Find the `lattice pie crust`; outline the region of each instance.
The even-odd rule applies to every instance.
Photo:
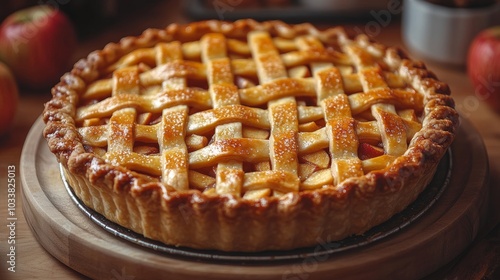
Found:
[[[364,35],[349,37],[341,27],[320,31],[308,24],[289,25],[276,21],[258,23],[251,20],[232,22],[208,21],[183,25],[173,24],[162,30],[150,29],[138,37],[128,37],[94,52],[76,64],[52,90],[53,98],[46,105],[43,117],[47,125],[44,133],[50,148],[64,168],[66,176],[78,197],[86,204],[109,219],[148,237],[175,246],[232,251],[284,250],[313,245],[321,240],[332,241],[362,233],[386,220],[409,205],[430,181],[441,158],[453,140],[458,121],[448,86],[438,80],[422,63],[411,60],[399,50],[372,42]]]

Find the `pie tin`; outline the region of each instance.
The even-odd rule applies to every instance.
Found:
[[[449,149],[440,162],[430,183],[414,202],[401,212],[396,214],[384,223],[374,227],[362,235],[351,236],[339,241],[329,242],[318,240],[318,245],[310,247],[284,251],[244,252],[227,252],[212,250],[202,250],[172,246],[147,238],[140,234],[114,223],[84,204],[76,195],[65,177],[62,165],[60,165],[60,171],[63,183],[69,195],[79,209],[95,223],[111,234],[147,249],[164,254],[168,257],[188,259],[199,261],[222,262],[235,262],[247,264],[255,263],[303,260],[308,258],[325,259],[339,253],[369,245],[395,234],[414,222],[431,208],[443,193],[450,181],[452,166],[452,155]]]

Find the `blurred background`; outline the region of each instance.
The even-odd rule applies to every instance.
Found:
[[[243,18],[252,18],[258,20],[279,19],[290,23],[301,22],[311,22],[321,27],[336,24],[359,25],[358,32],[363,32],[373,37],[377,36],[383,28],[395,23],[399,24],[405,13],[404,6],[413,6],[417,27],[412,26],[409,33],[424,32],[413,37],[417,48],[423,49],[417,43],[438,44],[443,40],[452,45],[462,44],[465,51],[473,36],[488,25],[500,24],[500,2],[496,0],[333,0],[163,0],[136,1],[132,0],[3,0],[0,5],[0,21],[13,12],[31,6],[45,4],[61,10],[68,16],[74,24],[80,40],[93,39],[113,27],[120,25],[119,31],[105,36],[110,41],[115,41],[124,36],[140,34],[143,30],[149,27],[161,28],[173,22],[184,22],[207,19],[232,20]],[[467,34],[463,44],[453,37],[463,33]],[[459,64],[463,64],[463,51],[461,51]],[[456,64],[457,60],[450,57],[447,61]],[[446,54],[440,53],[434,57],[446,56]],[[453,17],[460,18],[458,25]],[[463,21],[462,18],[469,18],[469,22]],[[424,10],[416,11],[421,5]],[[496,18],[496,22],[491,22],[491,18]],[[441,38],[443,34],[447,34],[445,38]],[[443,45],[445,50],[450,47]],[[430,31],[427,26],[433,26]],[[451,30],[442,30],[446,27]]]
[[[144,29],[151,27],[162,28],[171,23],[210,19],[226,20],[230,21],[243,18],[252,18],[258,20],[268,20],[277,19],[291,23],[302,22],[311,22],[320,27],[335,24],[358,26],[356,31],[366,33],[372,37],[377,37],[386,26],[401,23],[403,32],[413,37],[403,39],[411,49],[425,57],[442,62],[461,65],[465,64],[465,54],[472,39],[479,31],[491,25],[500,24],[500,0],[324,0],[148,0],[144,1],[124,0],[3,0],[0,9],[0,21],[13,12],[26,7],[43,4],[51,6],[64,12],[74,24],[80,40],[90,39],[102,43],[93,46],[101,47],[105,41],[115,41],[124,36],[140,34]],[[405,13],[409,27],[405,30]],[[115,27],[111,34],[105,34],[109,29]],[[104,33],[102,41],[97,38]],[[455,47],[460,48],[449,54]],[[406,12],[404,8],[412,6]],[[92,51],[84,47],[84,51]]]
[[[39,4],[46,4],[60,9],[66,13],[74,23],[81,38],[95,35],[108,27],[121,22],[128,21],[140,15],[162,11],[166,9],[175,9],[182,12],[178,16],[188,20],[216,19],[227,20],[234,20],[240,18],[253,18],[259,20],[279,19],[289,22],[309,21],[318,22],[336,22],[369,19],[371,10],[378,9],[386,9],[389,2],[395,2],[401,6],[401,0],[352,0],[348,1],[340,0],[227,0],[189,0],[185,1],[171,0],[149,0],[145,1],[121,0],[2,0],[0,12],[0,21],[16,10]],[[164,23],[173,22],[171,18],[164,18]]]

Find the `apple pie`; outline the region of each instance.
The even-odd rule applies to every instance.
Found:
[[[360,234],[387,220],[413,202],[431,180],[438,164],[453,140],[459,120],[449,88],[420,62],[412,60],[397,48],[382,46],[362,34],[351,34],[341,27],[320,30],[309,24],[290,25],[279,21],[258,22],[251,20],[225,22],[213,20],[186,24],[173,24],[163,29],[148,29],[138,37],[127,37],[90,54],[75,65],[52,90],[52,99],[46,103],[43,118],[46,124],[44,135],[62,167],[64,175],[81,201],[110,220],[147,237],[173,246],[243,252],[291,249],[316,245],[319,240],[333,241]]]

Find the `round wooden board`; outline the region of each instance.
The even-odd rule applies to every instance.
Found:
[[[452,167],[449,185],[436,203],[423,215],[414,222],[398,232],[372,244],[347,251],[319,257],[310,257],[293,261],[260,263],[228,263],[181,258],[144,248],[112,235],[86,217],[70,198],[61,180],[58,163],[49,150],[42,136],[43,123],[39,118],[28,134],[21,157],[20,173],[23,193],[23,210],[28,223],[39,242],[53,256],[76,271],[95,279],[151,279],[155,278],[176,279],[304,279],[417,279],[425,276],[452,260],[473,241],[486,219],[488,188],[488,160],[481,137],[467,121],[463,121],[457,137],[452,147]]]

